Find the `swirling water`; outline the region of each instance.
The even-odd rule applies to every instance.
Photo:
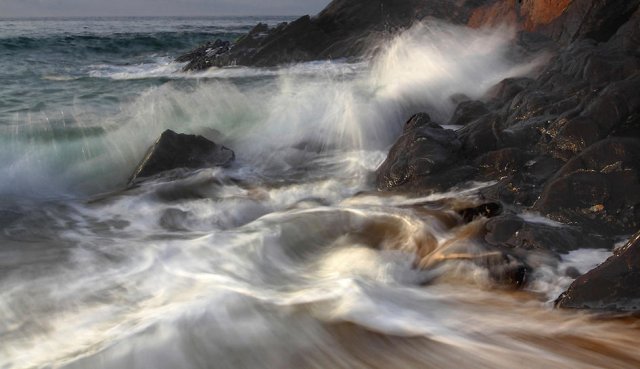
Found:
[[[375,59],[354,63],[342,61],[315,62],[270,69],[235,68],[215,69],[200,73],[182,73],[173,58],[197,44],[217,37],[233,39],[261,20],[274,25],[286,18],[145,19],[2,20],[0,31],[0,191],[0,368],[513,368],[632,368],[640,366],[637,326],[619,321],[598,321],[581,314],[553,311],[550,303],[572,280],[563,273],[571,266],[586,271],[610,255],[608,250],[580,250],[558,259],[543,255],[525,290],[517,293],[496,288],[483,268],[464,260],[453,260],[419,269],[415,256],[426,249],[432,255],[482,252],[468,235],[478,224],[451,224],[453,202],[473,203],[478,184],[466,184],[456,191],[421,198],[377,194],[370,178],[410,114],[424,110],[442,122],[451,114],[453,93],[478,96],[502,78],[529,73],[537,61],[517,64],[508,61],[510,30],[470,31],[442,24],[421,25],[385,43]],[[235,149],[238,159],[232,168],[203,170],[173,178],[158,178],[125,191],[127,179],[149,145],[166,129],[204,135]]]

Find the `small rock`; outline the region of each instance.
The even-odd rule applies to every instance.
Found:
[[[221,145],[218,145],[211,141],[201,136],[183,134],[179,134],[171,130],[166,130],[149,150],[132,175],[130,182],[133,182],[141,178],[150,177],[165,171],[180,168],[196,169],[219,166],[229,166],[235,159],[235,155],[232,150]]]

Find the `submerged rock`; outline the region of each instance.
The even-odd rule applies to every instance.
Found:
[[[557,299],[556,304],[560,308],[589,309],[629,312],[640,312],[640,232],[637,232],[625,246],[614,252],[613,256],[596,268],[577,278],[567,291]]]
[[[601,236],[587,233],[576,227],[551,225],[542,223],[533,223],[515,215],[502,215],[489,220],[486,224],[486,230],[485,241],[491,245],[498,246],[508,249],[530,250],[558,253],[566,253],[570,251],[587,248],[593,249],[610,248],[614,245],[611,240]]]
[[[142,178],[153,176],[162,172],[180,168],[196,169],[220,166],[229,166],[235,159],[235,155],[232,150],[221,145],[215,143],[201,136],[183,134],[179,134],[171,130],[165,130],[153,146],[150,147],[145,156],[132,175],[130,182],[134,182]]]

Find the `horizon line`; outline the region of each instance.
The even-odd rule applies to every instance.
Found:
[[[98,19],[133,18],[231,18],[250,17],[255,18],[298,17],[305,16],[305,14],[279,14],[263,15],[233,14],[224,14],[220,15],[79,15],[59,16],[55,15],[51,16],[8,16],[10,17],[0,16],[0,20],[35,20],[56,19],[60,20],[65,19],[85,19],[89,18]]]

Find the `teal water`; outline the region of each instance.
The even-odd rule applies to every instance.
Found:
[[[140,152],[139,146],[148,146],[152,139],[131,139],[130,143],[105,137],[106,132],[130,127],[139,138],[135,115],[145,114],[132,105],[157,88],[191,90],[200,84],[202,77],[180,75],[181,64],[172,63],[176,57],[202,43],[217,39],[234,40],[260,21],[271,25],[292,19],[288,17],[231,17],[227,18],[145,18],[45,19],[0,19],[0,153],[0,168],[5,172],[0,184],[0,193],[5,201],[18,197],[37,198],[83,193],[88,194],[111,189],[123,181]],[[70,171],[100,156],[107,156],[106,150],[119,157],[102,160],[99,168]],[[180,129],[182,113],[176,112],[175,120],[165,119],[166,128]],[[105,171],[117,170],[124,172],[100,176]],[[159,122],[156,130],[149,130],[150,135],[165,127]],[[89,177],[100,177],[93,181]]]
[[[217,38],[233,40],[249,30],[258,22],[274,24],[291,19],[274,17],[268,18],[245,17],[241,18],[160,18],[0,20],[0,82],[3,87],[0,93],[0,125],[19,125],[29,119],[72,120],[79,108],[86,112],[106,113],[114,111],[118,105],[150,87],[167,83],[166,75],[177,68],[168,66],[175,57],[202,43]],[[154,72],[158,73],[158,78],[151,78]]]

